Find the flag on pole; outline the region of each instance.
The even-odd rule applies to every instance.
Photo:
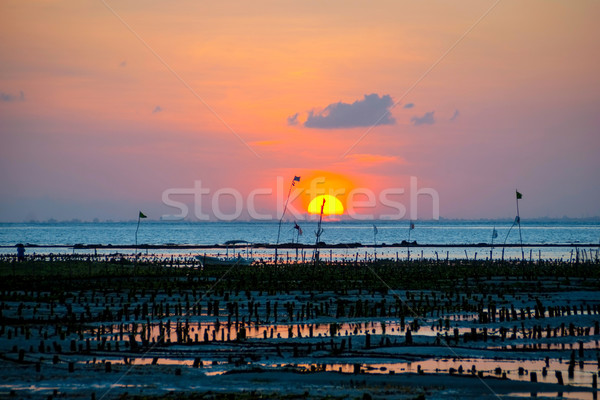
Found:
[[[496,238],[498,237],[498,233],[496,229],[494,227],[493,229],[492,238]]]
[[[517,189],[516,192],[516,207],[517,215],[515,219],[515,224],[518,224],[519,230],[519,237],[521,245],[522,259],[524,260],[525,256],[524,255],[523,243],[521,229],[519,211],[519,204],[517,200],[522,199],[522,195]]]
[[[295,225],[294,228],[295,229],[297,230],[299,235],[302,235],[303,233],[302,229],[301,228],[297,223],[298,222],[294,222]]]
[[[375,235],[378,234],[378,231],[377,227],[373,224],[374,233]]]
[[[281,225],[283,221],[288,205],[289,200],[292,189],[295,185],[295,183],[300,181],[300,177],[298,176],[294,176],[288,192],[288,194],[284,207],[283,212],[279,221],[278,229],[277,242],[276,242],[278,246],[279,243],[281,231]],[[275,256],[276,264],[278,259],[277,255],[278,249],[276,246],[275,251]]]
[[[415,228],[415,226],[413,222],[411,220],[410,225],[410,230],[414,230]]]
[[[139,211],[137,225],[135,233],[135,237],[136,253],[137,254],[138,235],[138,232],[140,224],[140,220],[143,218],[147,218],[147,217],[143,212]]]

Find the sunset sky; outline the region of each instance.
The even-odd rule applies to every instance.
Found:
[[[346,210],[349,191],[367,189],[375,194],[374,217],[395,212],[380,202],[381,191],[410,211],[411,179],[439,194],[439,216],[446,218],[514,218],[515,188],[524,194],[520,204],[522,218],[600,216],[600,23],[600,1],[472,1],[450,2],[267,1],[211,2],[187,1],[4,1],[0,4],[0,221],[63,219],[133,219],[141,209],[151,220],[178,213],[178,209],[163,203],[164,191],[191,190],[199,180],[208,193],[203,196],[204,213],[210,214],[215,192],[240,192],[245,220],[249,194],[254,190],[255,210],[265,216],[282,206],[278,190],[286,197],[294,175],[302,176],[291,206],[306,212],[310,182],[323,176],[325,190],[337,190]],[[432,218],[431,196],[420,195],[418,218]],[[217,204],[224,214],[234,215],[235,197],[223,194]],[[170,197],[189,206],[188,219],[195,220],[192,194],[181,194]]]

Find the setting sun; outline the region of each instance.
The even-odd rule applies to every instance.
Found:
[[[341,201],[335,197],[330,195],[321,195],[316,197],[309,203],[307,211],[311,214],[320,214],[321,210],[321,206],[323,205],[323,200],[325,200],[323,211],[323,215],[342,215],[344,212],[344,207]]]
[[[316,198],[326,195],[333,197],[338,201],[341,208],[338,213],[327,213],[331,204],[336,203],[332,200],[331,202],[326,196],[326,202],[324,214],[329,215],[338,215],[344,213],[348,195],[356,186],[356,182],[348,176],[335,172],[319,170],[301,171],[302,181],[295,187],[303,192],[298,198],[300,200],[302,209],[310,210],[308,212],[312,214],[311,208],[314,207],[314,214],[319,214],[322,202],[322,198],[318,202],[311,206],[311,204]]]

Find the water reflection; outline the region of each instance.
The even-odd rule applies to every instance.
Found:
[[[557,359],[535,360],[499,360],[488,358],[433,358],[416,361],[388,362],[364,362],[356,363],[320,362],[276,363],[263,361],[255,362],[240,359],[234,360],[223,360],[192,358],[155,357],[120,357],[106,358],[98,362],[80,361],[80,363],[103,366],[109,361],[112,365],[163,366],[183,366],[197,368],[202,368],[203,373],[209,376],[223,374],[234,369],[259,367],[280,370],[285,368],[303,372],[336,372],[348,374],[398,374],[407,373],[430,374],[470,375],[482,377],[492,377],[517,381],[531,381],[534,374],[538,383],[557,383],[557,371],[561,374],[566,385],[585,387],[591,387],[594,374],[598,373],[597,362],[587,361],[577,363],[576,368],[570,369],[568,363]]]
[[[87,332],[91,340],[102,341],[129,341],[133,339],[138,342],[157,343],[178,343],[182,344],[215,341],[232,341],[240,339],[275,339],[344,337],[372,335],[384,335],[396,338],[406,336],[408,329],[413,334],[430,337],[435,337],[439,335],[450,338],[459,336],[472,331],[472,328],[447,326],[441,323],[424,326],[417,320],[407,318],[404,322],[396,320],[390,321],[349,322],[337,323],[323,323],[279,324],[225,323],[218,320],[214,322],[177,322],[165,321],[146,323],[134,323],[100,326]],[[487,333],[491,336],[498,334],[498,330],[490,329]]]

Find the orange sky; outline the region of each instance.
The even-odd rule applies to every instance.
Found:
[[[600,4],[596,2],[502,1],[474,26],[495,2],[466,1],[458,3],[377,1],[370,3],[340,1],[203,3],[199,2],[44,1],[3,1],[0,5],[0,134],[2,139],[0,169],[0,222],[39,219],[128,219],[142,207],[152,219],[175,212],[161,201],[166,189],[194,187],[196,180],[211,191],[204,204],[210,205],[210,196],[223,187],[238,190],[245,202],[252,189],[271,188],[273,195],[257,195],[258,209],[273,213],[280,205],[276,195],[278,176],[284,181],[285,193],[293,176],[342,175],[347,191],[364,187],[379,196],[382,190],[406,190],[394,198],[409,207],[410,176],[418,178],[418,187],[434,188],[439,193],[440,215],[447,218],[511,218],[516,187],[525,194],[522,213],[533,216],[600,216],[599,159],[600,56],[598,50]],[[431,202],[424,198],[419,217],[431,218]],[[300,197],[294,205],[305,210],[309,200]],[[372,126],[378,116],[386,116],[388,124]],[[378,202],[375,215],[387,214],[386,207]]]

